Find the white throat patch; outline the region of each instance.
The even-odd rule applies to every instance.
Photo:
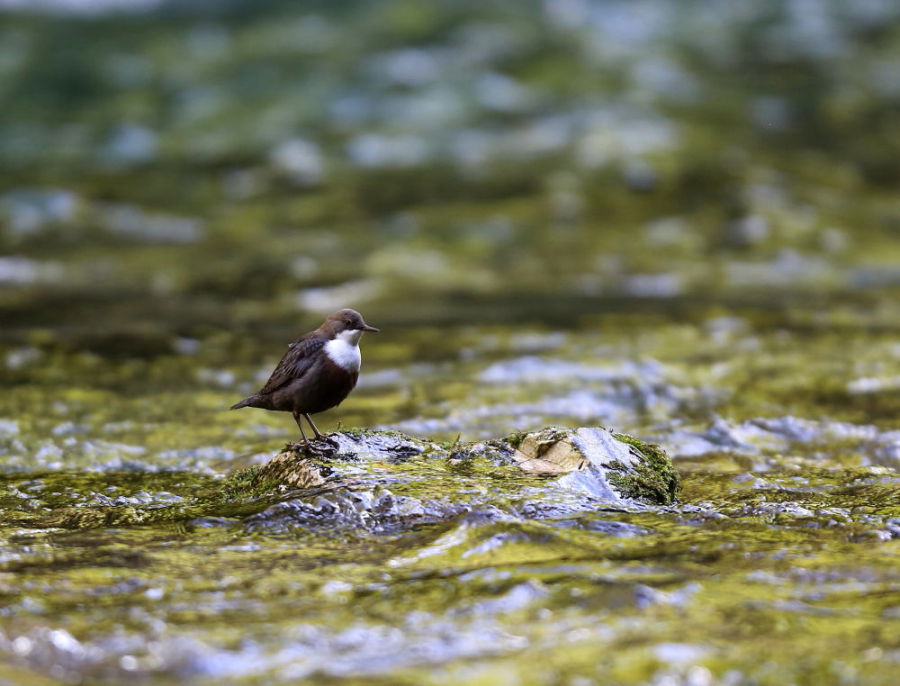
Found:
[[[360,330],[348,330],[338,334],[336,338],[325,344],[325,351],[329,358],[337,365],[347,371],[354,372],[358,372],[361,365],[361,357],[358,343],[363,332]]]

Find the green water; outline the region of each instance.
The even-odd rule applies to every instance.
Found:
[[[235,3],[221,8],[78,18],[0,14],[0,554],[0,678],[12,683],[248,683],[744,685],[894,684],[900,653],[900,433],[900,296],[896,69],[900,30],[891,4],[686,3],[621,3],[397,2],[368,3]],[[290,340],[342,306],[354,306],[383,333],[363,337],[361,384],[342,406],[316,418],[321,430],[379,426],[448,442],[501,436],[549,425],[610,427],[662,445],[674,459],[683,481],[677,506],[573,509],[549,500],[542,483],[488,465],[421,459],[358,468],[381,489],[356,493],[242,490],[226,478],[234,469],[263,463],[296,436],[289,415],[226,408],[262,384]]]
[[[736,424],[745,417],[820,417],[811,440],[760,440],[760,450],[711,447],[707,453],[676,459],[684,483],[680,507],[660,511],[594,512],[480,521],[462,513],[441,522],[387,530],[253,524],[253,515],[295,494],[228,495],[220,477],[234,467],[260,461],[294,436],[290,417],[260,412],[226,413],[235,390],[196,387],[191,371],[213,363],[205,354],[101,365],[112,378],[135,378],[127,390],[110,388],[86,369],[81,355],[47,358],[4,398],[4,416],[18,418],[18,434],[4,436],[7,472],[3,479],[3,627],[13,663],[29,662],[66,680],[120,678],[124,672],[249,681],[331,676],[386,683],[544,683],[582,677],[605,683],[637,683],[671,674],[690,683],[888,683],[898,644],[897,525],[900,509],[896,460],[884,451],[894,443],[876,428],[850,434],[833,420],[858,421],[864,412],[890,430],[891,393],[833,397],[860,373],[861,360],[836,372],[848,344],[823,331],[749,328],[716,344],[703,324],[643,324],[566,332],[561,342],[532,329],[444,329],[443,340],[490,342],[462,362],[452,348],[438,355],[428,331],[404,330],[364,341],[365,371],[385,384],[359,390],[341,408],[322,416],[321,427],[457,420],[468,438],[518,425],[607,423],[606,418],[558,408],[567,392],[597,396],[646,380],[650,374],[626,371],[630,361],[655,359],[662,367],[650,381],[663,400],[631,412],[616,425],[654,439],[678,456],[679,444],[689,453],[714,412]],[[509,508],[503,474],[462,473],[427,461],[399,468],[421,480],[396,494]],[[548,382],[485,383],[485,370],[522,358],[516,342],[530,339],[559,347],[529,354],[530,371],[568,361],[582,365],[577,375]],[[63,629],[81,642],[76,650],[52,652],[46,629]],[[802,374],[793,364],[801,349],[835,356]],[[68,381],[50,409],[39,404],[63,369]],[[581,374],[612,369],[611,378],[584,382]],[[457,429],[449,424],[434,435],[453,438]],[[79,427],[71,436],[53,434],[66,425]],[[235,378],[247,377],[250,370],[235,364]]]

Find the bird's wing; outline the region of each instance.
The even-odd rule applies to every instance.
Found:
[[[270,394],[280,388],[287,383],[304,375],[315,361],[314,354],[324,346],[325,340],[317,336],[305,336],[290,344],[289,348],[278,364],[263,388],[257,394],[262,395]]]

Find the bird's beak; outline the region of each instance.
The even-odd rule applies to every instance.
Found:
[[[377,328],[366,324],[367,325],[363,325],[362,330],[368,332],[377,332],[381,331]]]

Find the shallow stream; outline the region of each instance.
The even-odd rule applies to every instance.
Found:
[[[354,676],[375,683],[583,683],[803,683],[887,683],[900,656],[900,577],[898,571],[900,434],[890,425],[895,393],[864,380],[868,364],[900,365],[892,337],[865,335],[867,355],[843,364],[854,335],[755,324],[751,315],[675,323],[643,317],[637,326],[607,315],[602,326],[557,330],[513,326],[385,329],[363,341],[365,368],[359,390],[339,409],[323,416],[322,426],[387,426],[440,439],[488,437],[547,424],[612,426],[658,442],[674,456],[684,484],[677,507],[534,516],[510,510],[501,483],[475,474],[466,476],[480,497],[462,512],[446,511],[447,520],[394,530],[342,523],[312,528],[254,515],[296,493],[230,500],[220,487],[228,470],[264,461],[295,435],[291,417],[258,411],[226,412],[264,365],[222,365],[213,346],[145,361],[100,362],[78,355],[34,353],[16,371],[21,382],[3,400],[2,648],[11,662],[66,681],[154,674],[159,683],[192,677],[209,682]],[[418,497],[440,501],[449,481],[464,477],[442,465],[418,464],[433,475]],[[800,350],[821,362],[802,373],[794,363]]]
[[[890,2],[455,1],[169,3],[148,1],[136,13],[0,16],[0,683],[295,683],[724,686],[895,685],[900,671],[900,310],[899,92],[900,6]],[[674,458],[683,486],[677,505],[566,508],[532,476],[421,458],[394,465],[396,486],[340,499],[314,491],[241,492],[225,475],[269,460],[295,433],[290,416],[226,408],[262,384],[289,341],[344,305],[357,307],[382,333],[364,337],[360,385],[343,405],[318,419],[320,429],[378,427],[453,443],[548,426],[605,426],[659,444]]]

